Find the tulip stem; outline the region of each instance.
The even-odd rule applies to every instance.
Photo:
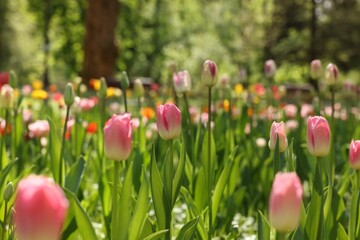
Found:
[[[277,231],[276,234],[276,238],[274,239],[279,240],[285,240],[286,238],[286,233],[284,233]]]
[[[324,204],[323,197],[323,191],[322,176],[322,172],[321,157],[317,157],[316,169],[314,187],[315,192],[317,193],[320,198],[321,203],[319,211],[320,211],[319,218],[319,223],[318,228],[317,239],[322,239],[323,233],[323,208]]]
[[[62,142],[60,156],[59,173],[59,184],[60,186],[64,186],[63,179],[63,169],[66,173],[65,168],[66,167],[63,160],[64,156],[65,148],[65,141],[67,128],[67,124],[69,117],[70,110],[70,106],[67,106],[66,113],[65,121],[63,129]]]
[[[7,207],[8,203],[6,200],[5,202],[4,217],[3,222],[2,237],[1,239],[3,240],[7,239],[5,237],[6,232],[7,218]]]
[[[111,239],[117,239],[117,228],[118,226],[117,221],[118,205],[117,200],[118,202],[118,189],[119,181],[120,175],[119,177],[120,171],[119,173],[120,166],[120,162],[118,161],[114,161],[114,179],[113,184],[112,203],[112,210],[111,229]]]
[[[208,130],[208,162],[208,201],[209,207],[208,205],[209,217],[209,223],[208,236],[208,240],[211,240],[212,232],[212,173],[211,175],[212,165],[211,146],[211,92],[212,88],[210,87],[209,86],[208,93],[208,126],[207,124]]]
[[[9,111],[7,108],[5,111],[5,126],[3,134],[1,141],[0,148],[0,169],[3,169],[3,150],[6,139],[7,127],[8,125]]]
[[[125,112],[128,112],[127,98],[126,93],[126,89],[123,90],[124,102]]]

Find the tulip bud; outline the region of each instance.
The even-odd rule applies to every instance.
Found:
[[[309,117],[308,119],[307,132],[307,146],[309,151],[312,155],[320,157],[321,156],[327,156],[330,150],[330,128],[328,123],[326,119],[320,116],[315,116],[313,117]]]
[[[176,73],[173,74],[173,80],[175,91],[178,93],[182,93],[189,92],[191,89],[191,79],[189,74],[187,70],[186,70]]]
[[[206,87],[211,87],[215,85],[217,81],[218,76],[218,72],[216,63],[215,62],[210,60],[206,60],[203,65],[203,69],[201,78],[203,85],[208,86]]]
[[[279,150],[280,152],[284,152],[286,149],[288,145],[287,137],[286,134],[286,130],[284,122],[282,121],[279,123],[278,123],[274,121],[272,124],[270,132],[269,148],[272,150],[275,150],[276,142],[277,141],[277,137],[279,137]]]
[[[144,92],[145,92],[143,84],[141,80],[142,79],[136,79],[133,84],[134,92],[135,97],[139,98],[143,96],[144,96]]]
[[[14,91],[12,87],[10,85],[6,84],[4,85],[3,85],[0,91],[0,108],[7,109],[11,108],[13,104]]]
[[[276,68],[277,70],[276,64],[274,60],[270,59],[265,62],[264,67],[265,74],[267,78],[271,78],[274,77],[274,76],[276,72]]]
[[[18,85],[18,81],[17,76],[15,72],[11,70],[10,73],[10,79],[9,83],[11,87],[16,88]]]
[[[73,87],[71,83],[67,83],[64,94],[64,100],[65,104],[69,107],[74,103],[75,95],[75,93]]]
[[[120,79],[121,77],[121,86],[123,91],[124,91],[129,88],[130,83],[126,71],[123,71],[121,74]]]
[[[31,175],[20,181],[16,198],[14,220],[16,225],[15,232],[16,230],[17,239],[21,240],[34,239],[41,239],[56,240],[60,239],[61,232],[66,213],[69,203],[65,196],[63,190],[50,179],[43,176]]]
[[[166,104],[164,105],[158,105],[156,109],[157,121],[157,125],[158,131],[161,137],[165,140],[173,139],[178,137],[180,136],[181,128],[181,112],[177,107],[175,104]]]
[[[352,140],[350,145],[349,158],[349,162],[351,167],[356,170],[360,170],[360,140],[355,140],[357,141]]]
[[[320,60],[316,59],[317,60],[313,60],[310,65],[310,75],[312,79],[319,79],[321,78],[323,73],[322,69],[322,65]]]
[[[300,180],[296,173],[292,172],[293,173],[277,173],[275,177],[270,195],[269,208],[269,218],[271,223],[277,231],[282,232],[289,232],[295,229],[298,225],[300,220],[301,212],[301,207],[303,192],[303,188]]]
[[[104,128],[104,148],[106,157],[112,160],[121,161],[126,160],[129,156],[131,152],[132,148],[132,135],[131,116],[128,112],[120,115],[113,115],[107,122]]]
[[[230,79],[228,75],[224,74],[223,76],[222,74],[221,80],[221,84],[222,88],[226,88],[225,89],[230,87]]]
[[[325,74],[325,81],[327,85],[332,86],[336,84],[338,77],[338,69],[336,65],[331,63],[330,62],[327,66]]]
[[[105,98],[107,95],[107,84],[105,78],[101,77],[103,78],[100,78],[100,86],[99,93],[100,97]]]
[[[9,201],[12,196],[14,192],[14,188],[12,182],[9,182],[6,186],[5,191],[4,189],[3,197],[5,201],[5,202],[9,202]]]

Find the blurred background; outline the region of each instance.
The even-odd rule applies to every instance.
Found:
[[[23,83],[39,79],[45,81],[45,86],[51,83],[62,83],[73,79],[77,76],[82,76],[85,82],[102,76],[112,77],[121,71],[127,71],[130,77],[140,76],[152,78],[155,82],[164,83],[171,77],[173,71],[187,69],[195,82],[199,78],[203,61],[209,58],[217,62],[221,73],[227,73],[233,81],[242,81],[257,82],[263,79],[263,62],[271,58],[275,60],[278,66],[275,82],[301,83],[309,80],[309,62],[317,57],[326,64],[332,62],[338,65],[343,79],[349,79],[355,83],[359,83],[360,49],[360,0],[239,0],[101,0],[0,0],[0,72],[14,69]]]

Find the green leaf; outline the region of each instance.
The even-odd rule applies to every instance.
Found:
[[[81,181],[82,180],[85,168],[85,161],[83,157],[81,156],[77,162],[73,164],[65,180],[65,188],[66,188],[76,194],[77,190],[78,191]]]
[[[182,181],[184,174],[185,165],[186,157],[185,145],[183,141],[183,143],[181,149],[180,157],[176,172],[173,180],[172,197],[172,201],[171,206],[174,206],[175,203],[181,187]]]
[[[314,190],[311,199],[310,204],[308,208],[307,216],[306,220],[306,224],[305,228],[306,228],[307,239],[317,239],[318,230],[319,230],[320,215],[322,211],[322,197],[315,191]]]
[[[339,223],[338,222],[337,237],[336,239],[339,240],[347,240],[349,239],[346,233],[346,231],[343,226]]]
[[[270,240],[270,226],[266,218],[262,213],[261,211],[258,211],[258,239],[261,240]]]
[[[89,217],[86,213],[84,209],[82,207],[79,201],[73,192],[69,191],[71,190],[64,189],[68,199],[69,199],[71,205],[73,206],[74,212],[75,217],[78,228],[79,231],[83,239],[92,240],[97,240],[97,235],[96,237],[95,231],[92,225]]]
[[[140,189],[137,201],[129,227],[129,240],[135,240],[140,239],[140,235],[144,226],[145,222],[147,218],[148,206],[148,183],[144,173],[143,174],[143,178]]]
[[[276,140],[276,142],[274,154],[274,160],[273,164],[274,170],[274,176],[277,172],[281,171],[280,153],[279,148],[279,138],[277,135]]]
[[[212,197],[212,211],[213,213],[212,218],[212,222],[214,223],[219,206],[221,198],[223,194],[226,185],[227,185],[230,174],[232,167],[234,158],[236,153],[237,153],[238,147],[235,147],[232,151],[227,160],[224,168],[216,185],[213,196]]]
[[[208,184],[209,180],[212,181],[213,177],[214,174],[213,174],[215,167],[214,162],[215,164],[216,158],[216,148],[213,136],[213,134],[212,133],[210,137],[211,147],[211,152],[209,157],[208,148],[209,147],[208,140],[208,136],[209,132],[207,130],[204,136],[202,148],[202,164],[204,168],[204,171],[207,184],[206,186],[210,185]],[[209,174],[209,169],[211,165],[210,174],[210,176],[208,176]]]
[[[166,236],[164,235],[168,232],[167,228],[166,230],[161,230],[154,233],[145,238],[144,240],[155,240],[159,239],[164,236]]]
[[[177,240],[188,240],[192,239],[192,237],[196,229],[197,225],[199,221],[199,216],[195,218],[186,223],[181,229],[176,239]]]
[[[163,185],[158,168],[156,162],[155,152],[155,148],[153,147],[152,151],[152,155],[150,165],[151,170],[150,175],[150,179],[151,189],[154,206],[156,216],[159,228],[161,229],[165,229],[166,218],[165,211],[165,204],[164,200],[166,197],[165,193],[164,195]]]
[[[12,161],[8,164],[7,164],[5,168],[1,169],[0,176],[0,187],[3,186],[6,178],[13,166],[17,164],[18,162],[18,160],[14,160],[16,161]]]
[[[131,216],[132,206],[132,181],[133,167],[133,163],[131,162],[127,170],[126,169],[126,174],[123,186],[122,186],[120,198],[119,202],[118,215],[117,213],[118,218],[117,223],[118,223],[117,234],[119,240],[122,240],[127,239],[127,235],[129,228],[129,224]]]
[[[351,240],[355,240],[356,236],[356,221],[357,213],[359,198],[359,193],[357,193],[357,181],[356,174],[354,174],[351,176],[352,184],[352,194],[350,212],[350,216],[348,229],[349,235],[349,239]]]
[[[60,154],[61,144],[60,139],[61,139],[58,133],[58,129],[55,126],[54,122],[49,118],[48,120],[50,127],[49,142],[48,146],[49,148],[50,156],[51,170],[54,178],[57,183],[62,184],[58,182],[61,180],[60,179],[59,175],[60,163]]]

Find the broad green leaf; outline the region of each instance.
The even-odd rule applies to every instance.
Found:
[[[68,199],[69,199],[71,205],[73,206],[74,212],[75,217],[78,228],[79,231],[83,239],[92,240],[97,240],[97,235],[96,237],[95,231],[92,225],[89,217],[81,205],[75,194],[70,191],[71,190],[64,189]]]
[[[166,197],[164,193],[163,187],[163,183],[161,179],[159,171],[157,166],[155,154],[155,148],[153,147],[152,151],[152,155],[150,165],[151,170],[150,175],[150,179],[151,189],[154,207],[158,225],[160,230],[161,229],[165,229],[166,218],[165,211],[165,205],[164,200]]]
[[[6,178],[13,166],[17,164],[18,162],[18,160],[14,160],[16,161],[12,161],[8,164],[7,164],[5,168],[1,169],[0,176],[0,187],[3,186]]]
[[[209,179],[212,184],[212,180],[214,176],[215,163],[216,159],[216,148],[213,136],[213,134],[210,135],[211,150],[210,157],[208,150],[209,150],[208,137],[209,132],[207,130],[204,135],[202,149],[202,164],[203,166],[207,184],[208,187]]]
[[[127,170],[126,169],[126,174],[122,188],[120,197],[117,218],[118,216],[117,224],[118,222],[117,235],[119,240],[122,240],[127,239],[127,235],[129,228],[129,223],[131,218],[132,206],[132,181],[133,167],[133,163],[131,162]]]
[[[197,225],[199,221],[199,216],[195,218],[186,223],[180,230],[180,231],[176,239],[177,240],[188,240],[192,239],[192,237],[197,227]]]
[[[213,213],[212,218],[212,222],[214,223],[219,206],[221,198],[223,194],[226,185],[227,185],[231,170],[233,163],[234,158],[237,151],[238,147],[235,147],[232,151],[228,158],[228,159],[224,168],[216,185],[212,198],[212,211]]]
[[[180,190],[184,173],[186,157],[185,145],[183,141],[183,143],[181,149],[180,157],[176,172],[173,180],[172,195],[172,201],[171,206],[174,206],[175,203]]]
[[[50,127],[49,142],[48,146],[50,154],[51,171],[56,182],[59,183],[60,179],[59,175],[60,165],[60,158],[61,144],[60,139],[61,139],[58,133],[58,129],[55,126],[54,122],[49,118],[48,120]]]
[[[352,194],[350,212],[350,216],[348,229],[349,237],[350,240],[355,240],[356,236],[356,227],[357,209],[359,208],[358,203],[359,205],[359,194],[357,188],[357,183],[356,174],[353,174],[351,178],[352,180]]]
[[[77,190],[78,191],[81,181],[82,180],[85,168],[85,161],[83,157],[81,156],[78,160],[78,161],[74,163],[66,177],[65,182],[65,188],[66,188],[76,194]]]
[[[262,213],[261,211],[258,211],[258,239],[261,240],[270,240],[270,226],[266,218]]]
[[[349,238],[346,233],[346,231],[343,226],[339,223],[338,222],[337,237],[336,239],[339,240],[348,240]]]
[[[144,226],[145,222],[147,218],[147,214],[149,206],[148,205],[148,183],[144,173],[143,176],[141,186],[134,211],[133,214],[129,227],[129,240],[135,240],[140,239],[140,235]]]
[[[166,230],[161,230],[154,233],[145,238],[144,240],[156,240],[161,238],[168,232],[167,228]]]

